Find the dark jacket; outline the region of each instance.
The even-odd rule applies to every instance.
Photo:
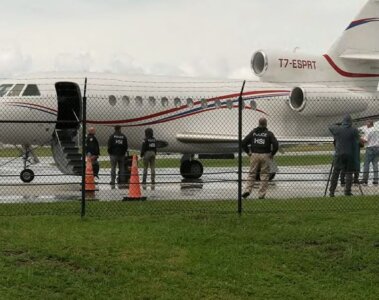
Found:
[[[346,115],[343,119],[341,126],[335,125],[329,127],[330,132],[333,134],[335,141],[335,149],[336,155],[343,155],[356,156],[359,149],[359,134],[358,129],[352,126],[352,120],[350,115]]]
[[[151,138],[145,138],[143,141],[141,149],[141,157],[143,157],[145,153],[145,152],[150,151],[154,151],[155,154],[157,150],[156,143],[156,139],[153,137],[149,137]]]
[[[120,156],[124,156],[126,153],[128,149],[128,144],[126,136],[124,134],[115,132],[109,137],[108,142],[108,154],[111,155]]]
[[[243,150],[247,153],[251,152],[252,153],[270,153],[273,157],[278,150],[278,142],[274,134],[265,127],[258,127],[253,130],[244,138],[242,142],[242,146]]]
[[[88,134],[86,140],[86,155],[88,155],[99,156],[100,154],[99,144],[96,137],[92,134]]]

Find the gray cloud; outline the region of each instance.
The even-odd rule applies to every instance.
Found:
[[[327,50],[367,0],[345,1],[342,5],[340,0],[290,0],[286,1],[272,0],[195,0],[191,1],[177,0],[108,0],[68,0],[62,1],[40,0],[19,0],[2,3],[2,9],[7,12],[0,20],[0,28],[13,28],[2,32],[3,39],[16,42],[20,49],[13,54],[21,56],[21,60],[15,58],[5,70],[9,72],[49,70],[109,71],[123,73],[231,77],[246,74],[248,69],[251,55],[257,48],[268,48],[291,49],[298,45],[304,52],[321,53]]]
[[[113,55],[112,56],[109,63],[109,70],[106,71],[108,71],[116,73],[137,74],[146,74],[146,69],[132,57],[129,55],[125,53],[121,53]]]
[[[22,53],[19,47],[10,43],[5,42],[0,48],[0,77],[5,78],[10,76],[16,73],[22,72],[26,72],[30,70],[32,65],[32,61],[31,57]]]
[[[86,72],[91,71],[91,66],[93,63],[90,53],[86,52],[81,52],[83,53],[62,53],[58,54],[55,58],[54,69],[56,71],[81,72]]]

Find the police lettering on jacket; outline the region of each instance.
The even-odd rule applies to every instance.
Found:
[[[255,133],[254,131],[253,136],[252,143],[257,147],[266,147],[266,146],[268,143],[268,134],[267,132],[259,133]]]
[[[142,156],[148,151],[154,151],[156,154],[156,148],[157,150],[156,143],[156,139],[154,138],[145,138],[143,142],[141,152],[141,156]]]
[[[127,139],[125,135],[124,134],[120,134],[114,133],[116,134],[111,135],[108,141],[108,153],[111,155],[123,156],[126,152],[128,147]]]
[[[275,155],[278,149],[278,144],[277,140],[274,135],[271,131],[267,130],[267,128],[257,127],[252,131],[243,139],[242,143],[242,147],[246,153],[270,153],[271,155]]]

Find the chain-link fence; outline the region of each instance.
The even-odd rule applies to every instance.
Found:
[[[354,155],[353,197],[343,197],[346,191],[345,175],[339,177],[334,199],[329,197],[335,151],[329,127],[341,122],[345,114],[351,114],[354,126],[360,130],[361,137],[366,137],[364,121],[379,114],[375,94],[367,91],[373,87],[374,82],[363,82],[354,89],[348,88],[344,82],[302,84],[295,88],[293,83],[267,84],[247,81],[243,89],[241,81],[204,81],[155,79],[150,81],[95,77],[87,79],[27,78],[8,80],[0,85],[1,126],[0,173],[0,214],[77,214],[88,215],[191,212],[196,211],[217,212],[253,212],[307,210],[344,210],[377,209],[378,177],[371,165],[368,173],[363,166],[367,150],[359,149],[359,140],[354,140],[358,147]],[[279,150],[270,162],[267,172],[262,163],[251,177],[255,182],[247,198],[243,198],[251,164],[250,158],[243,150],[251,151],[250,144],[241,142],[263,117],[267,119],[267,127],[279,140]],[[127,139],[128,148],[125,154],[111,154],[115,145],[110,142],[116,126],[121,126],[121,132]],[[155,139],[150,154],[157,147],[155,162],[146,154],[141,158],[141,145],[147,141],[145,135],[148,128],[152,128]],[[89,144],[87,130],[92,130],[99,145],[98,155]],[[268,172],[268,192],[261,189]],[[370,155],[376,166],[379,153]],[[150,166],[153,161],[155,173],[153,178]],[[117,167],[112,177],[112,163]],[[144,177],[144,165],[149,167]]]

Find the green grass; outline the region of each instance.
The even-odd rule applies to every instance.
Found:
[[[195,213],[220,214],[237,213],[237,198],[235,199],[206,201],[202,200],[152,200],[131,202],[111,201],[97,201],[87,200],[85,206],[87,216],[96,217],[100,216],[102,217],[150,215],[165,215],[181,213],[190,214]],[[372,196],[360,196],[348,197],[338,196],[332,199],[327,197],[285,199],[267,199],[261,200],[253,199],[243,200],[242,204],[243,212],[249,213],[296,212],[326,212],[341,211],[350,212],[360,210],[374,210],[379,211],[379,198],[376,195]],[[0,204],[0,216],[48,215],[80,215],[81,209],[81,200],[65,200],[60,202],[44,203],[6,203]]]
[[[170,214],[129,216],[130,207],[140,207],[154,204],[148,201],[143,203],[118,203],[118,210],[124,210],[128,217],[90,218],[81,219],[75,216],[0,217],[0,299],[199,299],[376,299],[379,292],[379,225],[377,211],[371,208],[375,198],[341,198],[332,199],[341,204],[346,202],[358,204],[367,209],[359,212],[301,211],[301,205],[309,207],[305,199],[295,201],[298,212],[244,214],[240,217],[236,214]],[[94,202],[88,204],[88,209],[112,207],[113,203]],[[310,199],[320,208],[331,199]],[[278,208],[289,204],[290,200],[285,203],[276,201]],[[216,206],[232,207],[226,201]],[[188,208],[196,206],[196,202],[189,202]],[[176,202],[177,209],[186,204]],[[166,204],[158,201],[156,208]],[[43,205],[58,208],[58,204]],[[78,203],[69,203],[78,209]],[[262,206],[264,202],[257,202],[257,207]],[[255,201],[246,201],[252,206]]]
[[[12,158],[17,157],[21,157],[22,155],[21,147],[16,148],[12,147],[13,148],[6,148],[0,149],[0,157],[10,157]],[[49,147],[37,147],[34,151],[35,154],[39,157],[47,157],[52,156],[51,148]]]

